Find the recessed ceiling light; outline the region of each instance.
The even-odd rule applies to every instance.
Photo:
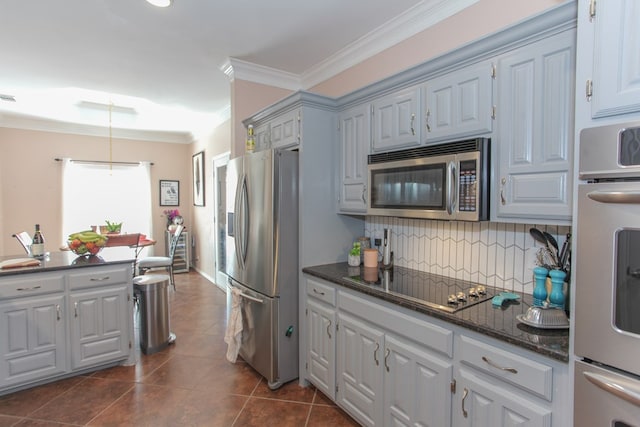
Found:
[[[167,7],[171,5],[172,4],[172,0],[145,0],[149,3],[155,6],[160,7]]]

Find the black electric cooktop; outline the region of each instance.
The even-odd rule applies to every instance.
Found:
[[[395,266],[389,270],[378,268],[359,268],[359,274],[345,277],[343,279],[363,285],[372,287],[387,293],[396,295],[422,303],[430,307],[452,313],[490,299],[497,294],[496,288],[462,280]]]

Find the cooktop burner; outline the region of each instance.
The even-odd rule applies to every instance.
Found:
[[[453,313],[476,304],[490,299],[497,294],[495,288],[457,279],[395,266],[392,270],[361,268],[359,274],[345,277],[344,279],[358,284],[372,287],[384,292],[419,302],[428,306],[448,312]]]

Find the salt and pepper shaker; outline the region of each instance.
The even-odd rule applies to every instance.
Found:
[[[550,271],[543,267],[538,266],[533,268],[534,275],[535,281],[535,286],[533,292],[533,306],[543,306],[544,303],[547,297],[547,293],[546,289],[545,284],[546,279]]]
[[[551,278],[552,285],[552,289],[549,298],[549,304],[551,307],[563,309],[564,307],[565,299],[563,291],[564,281],[566,274],[564,271],[558,269],[552,270],[548,273]],[[535,297],[535,289],[534,291],[534,299]]]

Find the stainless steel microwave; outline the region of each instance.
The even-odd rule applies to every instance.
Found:
[[[367,214],[371,215],[429,219],[470,221],[489,220],[490,138],[475,138],[471,139],[385,153],[372,154],[368,156],[369,195],[367,205]]]

